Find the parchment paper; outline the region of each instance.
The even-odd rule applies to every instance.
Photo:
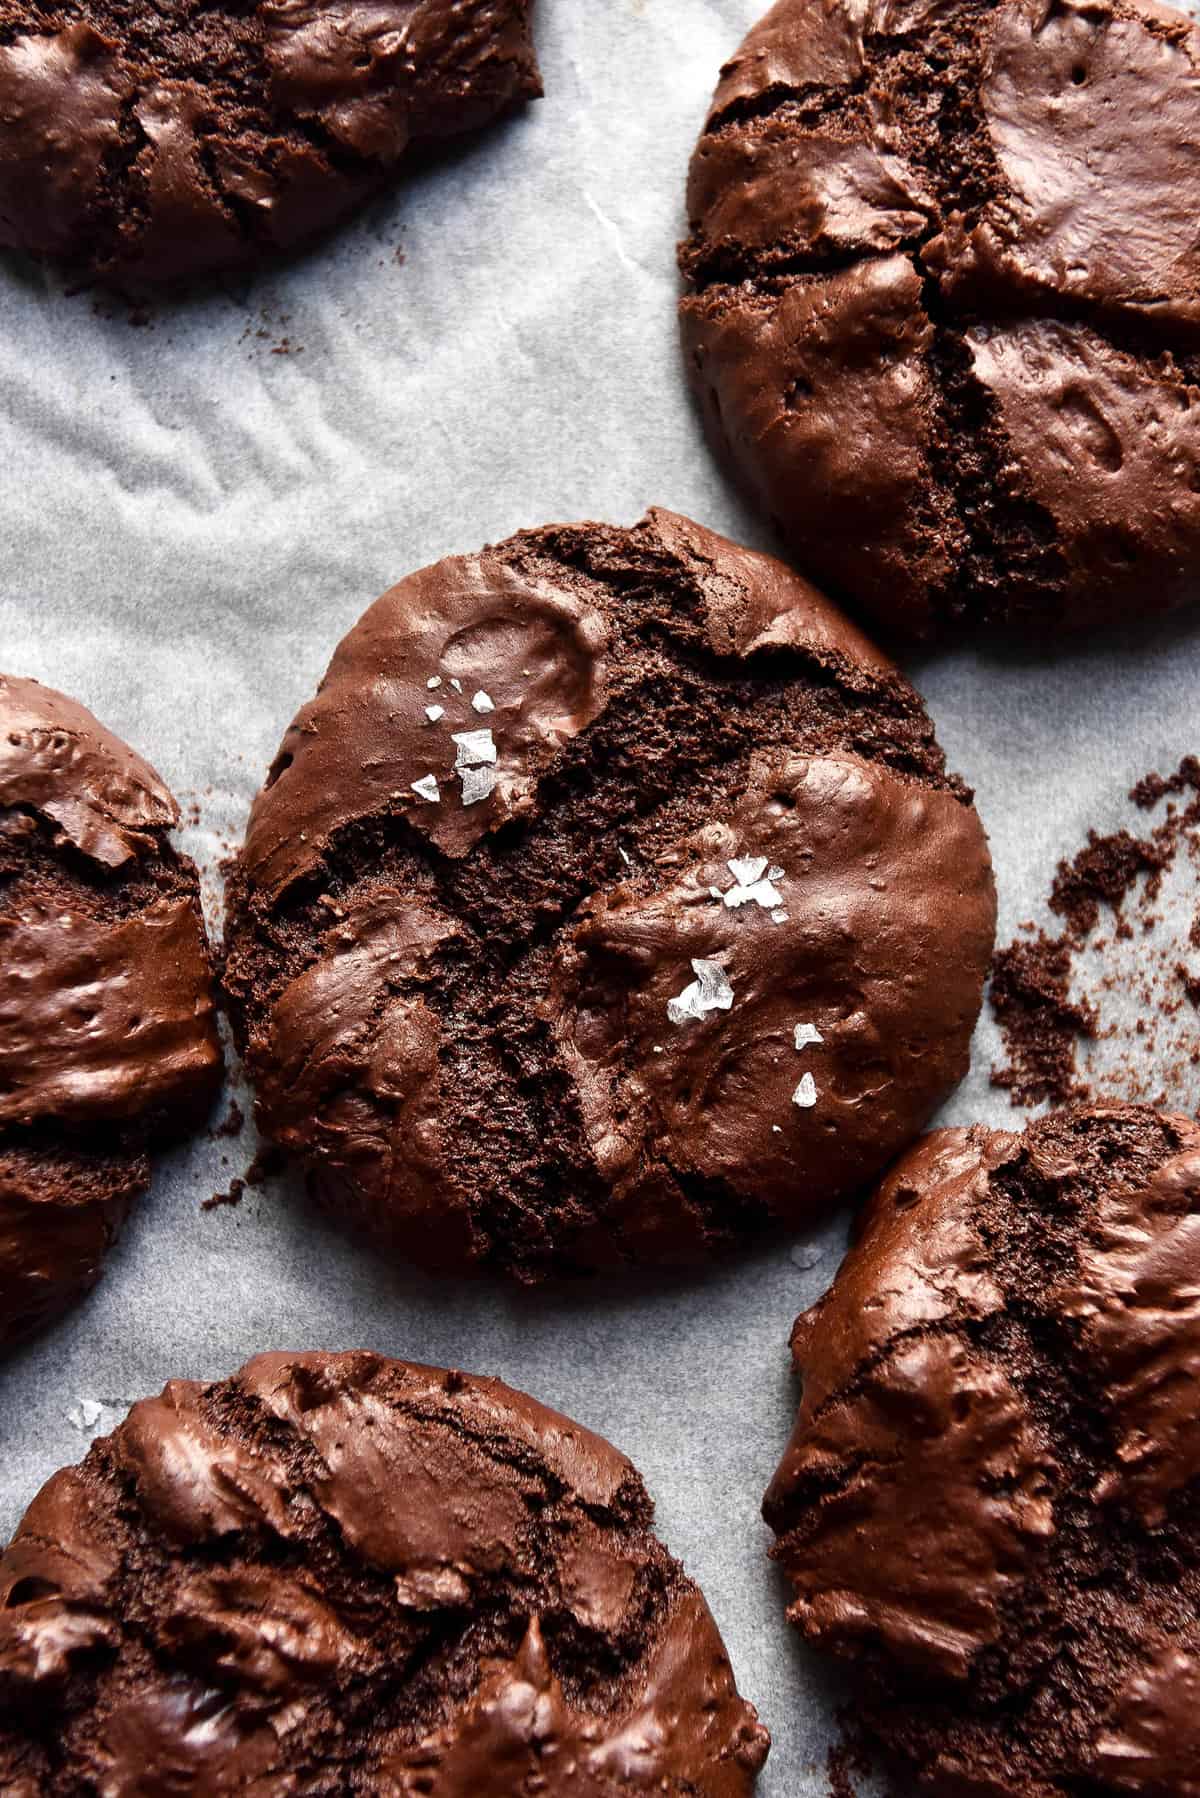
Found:
[[[630,523],[657,501],[765,548],[771,544],[713,465],[684,392],[673,312],[685,166],[719,67],[760,11],[760,0],[539,0],[538,38],[548,97],[524,116],[461,147],[289,269],[157,312],[141,329],[14,260],[0,262],[0,544],[0,667],[46,680],[81,699],[153,761],[201,822],[183,833],[217,913],[219,859],[239,838],[248,805],[292,712],[312,691],[338,638],[377,594],[408,570],[532,524],[587,516]],[[664,1537],[702,1584],[728,1643],[739,1681],[775,1734],[765,1798],[824,1793],[832,1683],[789,1632],[757,1507],[790,1428],[794,1397],[785,1344],[793,1316],[829,1282],[846,1224],[687,1283],[546,1295],[486,1286],[466,1290],[384,1272],[372,1257],[270,1187],[234,1208],[201,1213],[200,1202],[246,1168],[254,1139],[199,1140],[164,1161],[92,1300],[0,1370],[0,1541],[44,1478],[170,1376],[220,1377],[259,1349],[357,1346],[501,1375],[612,1438],[646,1474]],[[1047,661],[962,652],[915,669],[952,761],[976,787],[998,867],[1002,941],[1038,907],[1056,859],[1094,824],[1122,822],[1121,794],[1139,774],[1200,748],[1195,727],[1198,619],[1160,628],[1149,643],[1109,642]],[[946,1110],[947,1121],[1020,1119],[987,1080],[997,1043],[985,1019],[971,1077]]]

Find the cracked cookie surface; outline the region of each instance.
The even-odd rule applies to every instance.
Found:
[[[913,1137],[964,1072],[994,930],[994,897],[987,845],[968,793],[948,775],[929,720],[912,686],[814,589],[783,566],[658,510],[632,530],[590,525],[545,528],[413,574],[374,605],[340,645],[317,697],[297,715],[255,806],[230,889],[225,982],[264,1129],[305,1164],[315,1195],[342,1220],[366,1226],[396,1257],[444,1267],[488,1263],[525,1278],[717,1255],[775,1224],[800,1225],[855,1191]]]
[[[605,1441],[498,1382],[359,1354],[265,1354],[219,1384],[174,1381],[39,1492],[0,1563],[0,1784],[9,1797],[178,1790],[268,1798],[361,1792],[391,1798],[523,1798],[535,1792],[589,1798],[651,1792],[686,1798],[745,1798],[767,1754],[768,1736],[737,1692],[718,1631],[699,1591],[651,1532],[652,1506],[635,1468]]]
[[[1117,0],[780,0],[726,67],[691,167],[682,326],[691,372],[712,436],[807,572],[894,638],[921,639],[1001,625],[1043,636],[1139,617],[1192,599],[1200,566],[1200,38],[1192,21],[1163,7]]]
[[[0,0],[0,242],[131,290],[244,266],[290,248],[327,228],[392,178],[408,146],[471,130],[541,91],[526,0],[223,0]]]
[[[804,1389],[795,1431],[763,1505],[795,1597],[789,1615],[811,1642],[855,1661],[862,1679],[855,1716],[925,1789],[952,1798],[1061,1798],[1080,1793],[1197,1798],[1200,1774],[1200,1128],[1190,1119],[1114,1104],[1049,1113],[1018,1134],[981,1129],[936,1131],[898,1162],[869,1205],[830,1292],[796,1322],[791,1346]]]
[[[0,1347],[31,1333],[91,1287],[132,1200],[149,1184],[148,1147],[197,1121],[215,1094],[223,1070],[196,867],[169,844],[179,807],[155,771],[76,702],[33,681],[0,675]]]

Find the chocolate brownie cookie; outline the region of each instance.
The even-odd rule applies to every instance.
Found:
[[[898,1761],[944,1798],[1067,1798],[1123,1792],[1149,1798],[1196,1798],[1200,1788],[1200,1128],[1192,1120],[1124,1104],[1052,1112],[1018,1135],[979,1129],[937,1131],[892,1170],[871,1203],[830,1293],[796,1323],[792,1349],[805,1386],[796,1430],[764,1503],[795,1598],[790,1615],[809,1640],[858,1662],[864,1688],[857,1714]]]
[[[651,1532],[652,1505],[633,1465],[602,1439],[498,1382],[361,1354],[265,1354],[216,1385],[174,1381],[41,1490],[0,1563],[0,1784],[9,1798],[78,1793],[353,1794],[449,1798],[617,1798],[645,1792],[691,1798],[740,1798],[751,1791],[769,1743],[752,1707],[739,1698],[717,1629],[700,1593]]]
[[[324,230],[392,178],[409,145],[473,129],[541,90],[525,0],[90,0],[0,0],[0,242],[133,289],[251,263]]]
[[[317,697],[300,712],[254,805],[230,894],[227,985],[265,1131],[306,1162],[315,1193],[343,1218],[366,1224],[396,1253],[434,1266],[495,1263],[521,1276],[690,1258],[743,1242],[771,1220],[799,1224],[858,1188],[912,1138],[963,1073],[993,935],[994,895],[985,837],[966,791],[948,775],[916,692],[820,594],[782,566],[661,510],[632,530],[592,524],[538,530],[416,573],[378,600],[340,645]]]
[[[805,568],[895,636],[924,638],[1001,624],[1043,636],[1164,610],[1193,596],[1200,572],[1200,37],[1183,14],[1135,0],[779,0],[726,68],[691,167],[683,329],[692,372],[713,435]]]
[[[210,968],[195,867],[172,849],[167,834],[179,817],[176,803],[154,770],[77,703],[31,680],[0,676],[0,1348],[34,1330],[92,1286],[130,1203],[149,1183],[147,1150],[155,1136],[174,1132],[204,1113],[222,1076]]]

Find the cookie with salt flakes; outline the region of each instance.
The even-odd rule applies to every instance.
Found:
[[[780,1225],[800,1226],[859,1189],[920,1130],[964,1072],[995,928],[987,841],[966,789],[948,772],[921,700],[903,676],[813,587],[783,566],[663,510],[629,530],[590,523],[524,532],[475,556],[451,558],[407,578],[373,605],[340,645],[317,695],[295,718],[253,809],[230,889],[227,988],[265,1131],[304,1164],[314,1196],[348,1223],[368,1228],[396,1257],[439,1266],[493,1264],[522,1277],[704,1258]]]

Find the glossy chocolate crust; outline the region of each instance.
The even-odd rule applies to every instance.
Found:
[[[855,1714],[925,1789],[948,1798],[1071,1798],[1080,1793],[1198,1798],[1200,1774],[1200,1126],[1144,1107],[1114,1105],[1052,1112],[1018,1135],[981,1129],[934,1132],[897,1164],[872,1199],[830,1293],[797,1321],[791,1342],[804,1393],[795,1431],[763,1506],[795,1596],[790,1616],[810,1641],[858,1662],[864,1686]]]
[[[750,553],[673,514],[656,510],[636,528],[551,527],[416,573],[379,600],[341,643],[317,697],[298,714],[254,808],[230,892],[226,985],[266,1131],[307,1164],[313,1190],[338,1216],[368,1225],[396,1256],[440,1267],[489,1262],[521,1276],[692,1259],[740,1243],[770,1223],[799,1224],[867,1182],[921,1127],[964,1071],[993,934],[994,894],[984,833],[962,785],[950,779],[915,691],[821,595],[775,560]],[[726,997],[696,1011],[698,964],[718,970]],[[497,757],[454,772],[457,736]]]
[[[204,1112],[222,1075],[210,967],[195,868],[171,849],[167,833],[178,820],[177,804],[153,769],[77,703],[31,680],[0,676],[0,1348],[28,1334],[91,1287],[130,1203],[149,1181],[147,1149],[153,1137],[176,1133]]]
[[[174,1381],[41,1490],[0,1563],[0,1785],[9,1798],[78,1793],[325,1794],[452,1798],[617,1798],[636,1793],[738,1798],[750,1792],[769,1745],[752,1707],[739,1698],[718,1631],[700,1593],[651,1533],[652,1506],[635,1468],[605,1441],[497,1381],[359,1354],[264,1354],[220,1384]]]
[[[688,359],[712,435],[805,569],[895,639],[924,639],[999,625],[1042,636],[1141,617],[1191,599],[1200,573],[1200,36],[1183,14],[1129,0],[779,0],[726,67],[691,166],[682,320]]]
[[[529,0],[261,0],[244,5],[200,0],[0,0],[0,242],[132,289],[250,264],[324,230],[392,177],[408,146],[471,130],[542,90],[529,31]]]

